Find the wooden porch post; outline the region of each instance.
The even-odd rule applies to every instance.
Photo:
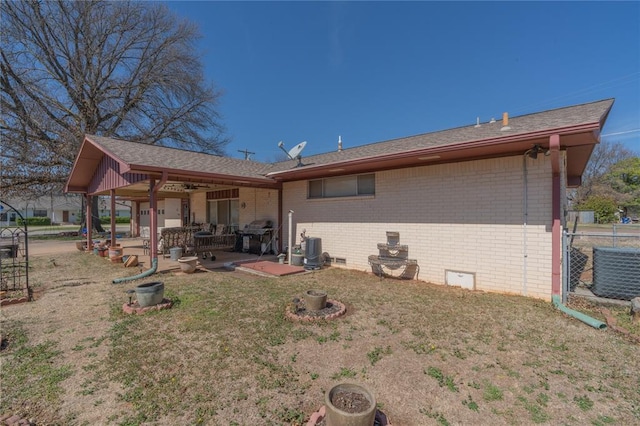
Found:
[[[140,201],[136,201],[134,202],[135,208],[135,217],[131,216],[131,221],[135,221],[135,223],[132,223],[132,227],[131,232],[132,232],[132,236],[140,237]]]
[[[111,215],[110,213],[111,239],[111,246],[117,246],[116,235],[116,223],[115,214],[116,210],[115,193],[115,189],[110,189],[110,207]]]
[[[92,244],[92,197],[87,193],[85,196],[85,213],[86,217],[85,220],[85,224],[87,232],[87,250],[90,251],[93,249]]]

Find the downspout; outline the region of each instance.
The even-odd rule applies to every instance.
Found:
[[[166,182],[168,179],[168,173],[164,171],[161,179],[156,186],[155,178],[150,179],[150,241],[150,250],[151,268],[139,274],[132,276],[119,278],[112,281],[115,284],[147,277],[153,274],[157,271],[158,264],[157,249],[157,192]]]
[[[552,302],[554,306],[564,313],[585,323],[597,329],[606,329],[606,324],[598,320],[567,307],[562,303],[561,292],[561,267],[562,263],[561,252],[561,233],[562,233],[560,220],[561,216],[561,189],[560,156],[560,138],[558,134],[550,136],[550,154],[552,169]]]
[[[123,282],[135,280],[147,277],[153,274],[157,271],[158,261],[157,257],[152,259],[152,263],[151,268],[139,274],[132,276],[124,277],[115,279],[111,282],[114,284],[118,284]]]

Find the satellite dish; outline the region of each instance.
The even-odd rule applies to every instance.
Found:
[[[305,147],[307,142],[303,141],[292,148],[288,153],[289,158],[293,159],[298,158]]]
[[[307,142],[305,141],[298,144],[288,151],[284,148],[284,144],[281,140],[278,144],[278,147],[284,151],[291,160],[298,159],[298,163],[297,166],[303,166],[301,159],[301,153],[305,147]]]

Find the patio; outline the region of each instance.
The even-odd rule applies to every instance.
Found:
[[[293,272],[304,272],[304,268],[279,264],[277,256],[270,254],[258,255],[250,253],[225,251],[214,251],[215,258],[213,262],[209,257],[198,257],[198,267],[194,273],[221,271],[232,269],[259,275],[274,276],[288,275]],[[123,256],[137,255],[138,259],[138,266],[123,268],[122,276],[133,275],[145,271],[150,268],[150,256],[145,246],[145,238],[126,238],[117,240],[123,250]],[[169,255],[158,254],[158,266],[156,274],[165,274],[170,273],[184,275],[188,275],[181,271],[180,264]],[[104,261],[110,261],[106,257]],[[235,266],[230,267],[231,263]]]

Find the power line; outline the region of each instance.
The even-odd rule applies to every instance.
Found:
[[[631,130],[618,132],[610,133],[601,135],[602,137],[619,135],[631,133],[638,132],[640,131],[640,128],[636,128]]]
[[[238,152],[244,153],[245,157],[245,160],[249,160],[250,155],[252,155],[256,153],[254,152],[249,151],[245,148],[244,150],[238,150]]]
[[[591,93],[595,93],[615,87],[632,83],[640,79],[640,70],[632,73],[609,80],[595,84],[564,94],[542,100],[511,109],[514,114],[526,113],[530,108],[543,108],[546,106],[551,106],[564,99],[570,99],[579,96],[583,96]]]

